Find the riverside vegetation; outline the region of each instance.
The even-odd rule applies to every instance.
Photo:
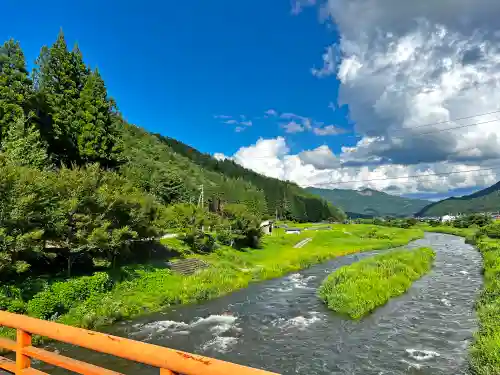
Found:
[[[500,223],[496,222],[492,223],[490,219],[481,222],[482,226],[475,224],[477,215],[469,215],[465,219],[472,224],[468,227],[464,223],[464,217],[447,225],[422,225],[421,228],[428,231],[451,234],[466,237],[467,242],[475,245],[482,254],[483,260],[484,286],[475,306],[479,320],[479,329],[471,346],[470,359],[470,365],[473,373],[480,375],[500,375]]]
[[[431,269],[435,256],[434,250],[428,248],[420,248],[412,251],[404,250],[396,250],[371,257],[341,268],[330,274],[323,282],[318,291],[319,297],[327,304],[328,308],[336,312],[347,315],[354,319],[358,319],[368,314],[378,307],[388,302],[390,298],[399,296],[409,289],[413,282],[419,279]]]
[[[197,302],[217,297],[237,289],[246,287],[249,283],[281,276],[289,272],[296,271],[331,258],[365,250],[382,249],[400,246],[424,235],[420,229],[405,230],[396,228],[383,228],[367,225],[336,225],[333,230],[323,231],[308,231],[298,235],[285,235],[279,231],[275,235],[265,237],[261,249],[246,248],[239,250],[226,246],[220,246],[216,251],[205,254],[190,254],[209,263],[211,267],[190,276],[183,276],[172,273],[168,268],[136,265],[122,267],[122,281],[113,278],[111,274],[103,272],[59,282],[47,286],[43,291],[36,294],[27,302],[22,299],[25,290],[20,287],[10,289],[10,306],[27,306],[26,310],[30,315],[87,328],[96,328],[121,320],[174,305]],[[167,239],[170,246],[179,247],[179,251],[189,251],[189,247],[183,241],[176,239]],[[313,238],[303,248],[293,248],[298,241],[308,237]],[[10,333],[5,329],[4,334]]]

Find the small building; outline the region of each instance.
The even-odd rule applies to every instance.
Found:
[[[450,222],[456,219],[456,217],[452,215],[446,215],[442,217],[441,218],[441,222]]]
[[[301,229],[297,228],[286,228],[285,231],[286,234],[299,234],[301,233]]]
[[[274,227],[274,225],[273,221],[269,220],[268,220],[261,222],[260,227],[261,230],[264,234],[271,235]]]

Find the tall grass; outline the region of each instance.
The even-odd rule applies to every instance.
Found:
[[[328,308],[336,312],[347,315],[354,319],[358,319],[368,314],[378,307],[385,304],[391,298],[402,294],[410,288],[412,282],[420,278],[431,269],[435,254],[431,248],[420,248],[412,251],[404,250],[397,250],[371,257],[347,266],[341,267],[326,278],[320,287],[318,293],[320,298],[327,304]]]
[[[470,364],[474,374],[483,375],[500,375],[500,241],[487,238],[478,239],[477,246],[483,256],[484,272],[484,287],[476,303],[476,309],[479,320],[479,331],[475,334],[475,339],[471,347]]]

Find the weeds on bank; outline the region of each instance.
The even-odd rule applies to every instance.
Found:
[[[319,297],[327,304],[328,308],[338,313],[345,314],[354,319],[358,319],[368,314],[379,306],[383,305],[391,298],[403,294],[412,284],[416,280],[420,278],[431,269],[435,254],[431,248],[420,248],[412,251],[404,250],[397,250],[371,257],[347,266],[341,267],[326,278],[318,290]]]

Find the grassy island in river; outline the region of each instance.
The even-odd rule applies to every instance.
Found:
[[[420,248],[415,250],[395,250],[362,260],[353,264],[339,268],[328,276],[319,288],[319,296],[327,305],[330,309],[339,313],[345,314],[354,319],[360,318],[368,314],[376,308],[388,302],[390,298],[401,295],[408,290],[414,281],[420,278],[431,269],[435,254],[431,248]]]

